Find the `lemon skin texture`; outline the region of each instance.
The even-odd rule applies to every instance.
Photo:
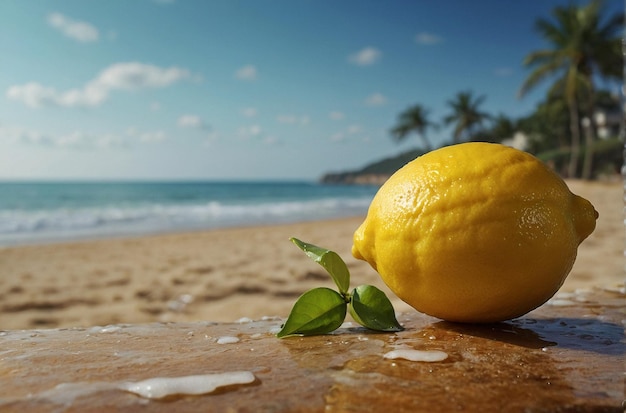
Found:
[[[365,220],[354,234],[352,252],[354,257],[367,261],[396,295],[419,311],[448,321],[481,323],[496,322],[518,317],[543,304],[558,291],[573,266],[579,245],[594,229],[598,214],[589,201],[571,193],[564,181],[542,162],[530,154],[500,144],[480,143],[466,143],[446,147],[430,152],[412,161],[399,170],[379,189],[370,206]]]

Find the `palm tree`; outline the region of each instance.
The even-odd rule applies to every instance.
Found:
[[[521,119],[518,123],[519,130],[529,137],[527,151],[536,154],[546,153],[551,154],[549,158],[545,160],[552,165],[554,169],[564,176],[567,174],[569,160],[568,156],[569,150],[569,131],[570,119],[568,106],[562,96],[548,95],[545,100],[539,103],[531,114]]]
[[[593,0],[587,6],[579,7],[573,4],[555,8],[553,12],[554,22],[543,18],[538,19],[535,24],[536,29],[550,44],[550,48],[535,51],[525,56],[524,65],[534,69],[520,88],[519,95],[522,96],[541,82],[556,75],[560,76],[552,89],[560,89],[565,97],[570,113],[571,150],[568,172],[568,176],[575,176],[578,168],[578,160],[580,152],[580,120],[579,111],[581,95],[586,95],[587,118],[592,122],[594,107],[594,74],[609,79],[621,79],[623,67],[621,52],[621,31],[624,20],[623,14],[617,13],[602,23],[603,5],[602,0]],[[586,151],[584,165],[584,177],[589,178],[591,171],[593,132],[593,126],[586,135]]]
[[[426,135],[426,129],[436,126],[428,119],[429,110],[418,104],[415,104],[407,109],[398,116],[398,123],[391,131],[392,137],[395,141],[399,142],[405,139],[411,132],[415,132],[421,139],[424,146],[425,153],[433,149]]]
[[[498,115],[490,117],[489,125],[485,128],[475,133],[471,136],[471,141],[482,142],[486,142],[499,143],[507,139],[513,138],[518,131],[518,120],[509,117],[503,113],[499,113]]]
[[[457,94],[454,100],[448,100],[447,105],[452,109],[452,113],[448,115],[444,118],[444,123],[449,124],[454,123],[455,125],[453,133],[454,143],[459,143],[463,137],[466,140],[471,140],[472,136],[479,131],[482,126],[484,121],[490,119],[490,114],[479,111],[479,106],[486,100],[484,95],[474,98],[472,91],[464,91]]]

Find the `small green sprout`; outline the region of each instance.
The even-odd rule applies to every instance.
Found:
[[[338,292],[329,288],[322,287],[313,289],[306,292],[298,298],[281,330],[276,336],[280,338],[297,335],[314,335],[330,333],[341,326],[348,310],[356,322],[369,329],[387,332],[395,332],[404,330],[395,317],[393,306],[383,291],[371,285],[361,285],[349,292],[350,274],[345,263],[337,253],[302,241],[296,238],[289,239],[316,262],[326,269],[338,288]]]

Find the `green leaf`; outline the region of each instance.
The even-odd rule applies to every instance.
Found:
[[[295,303],[287,320],[278,334],[277,337],[281,338],[293,335],[315,335],[328,333],[337,329],[343,322],[345,318],[347,304],[343,296],[333,290],[323,287],[319,287],[311,290],[303,294]]]
[[[336,284],[341,294],[346,295],[349,289],[350,275],[347,266],[340,256],[336,253],[330,250],[319,247],[312,244],[306,243],[296,238],[292,237],[290,240],[316,262],[326,269]]]
[[[390,332],[403,330],[403,327],[397,321],[393,307],[391,303],[382,290],[370,285],[361,285],[353,290],[349,310],[351,315],[357,322],[363,326],[373,330]]]

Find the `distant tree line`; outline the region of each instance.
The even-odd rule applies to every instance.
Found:
[[[483,95],[476,96],[471,90],[460,92],[445,104],[449,111],[438,124],[430,119],[430,109],[420,104],[414,104],[399,114],[396,125],[391,129],[391,137],[399,142],[414,134],[419,137],[423,151],[433,150],[433,146],[427,132],[441,126],[452,126],[452,141],[445,144],[472,141],[501,142],[512,138],[520,132],[526,137],[525,148],[553,166],[562,176],[589,179],[601,174],[617,172],[622,162],[623,141],[619,136],[619,127],[610,127],[624,122],[624,109],[620,97],[596,86],[597,81],[621,81],[624,74],[622,39],[624,24],[624,13],[617,13],[607,16],[602,0],[593,0],[585,6],[570,5],[556,7],[549,18],[537,18],[534,29],[544,38],[548,46],[544,49],[533,51],[526,56],[523,63],[530,73],[519,89],[519,98],[546,80],[552,82],[544,98],[529,116],[513,119],[502,113],[495,115],[483,111],[479,108],[487,98]]]

